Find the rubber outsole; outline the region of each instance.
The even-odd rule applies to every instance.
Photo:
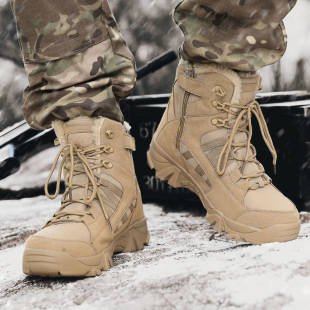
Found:
[[[215,208],[210,202],[197,183],[194,179],[187,171],[172,160],[169,155],[158,146],[155,141],[152,141],[150,149],[147,153],[147,160],[151,169],[155,169],[157,177],[162,180],[167,180],[169,185],[176,188],[181,187],[185,187],[198,195],[204,206],[207,211],[207,220],[210,224],[214,225],[214,229],[219,232],[225,231],[227,234],[227,238],[237,240],[235,241],[248,242],[260,245],[264,243],[277,242],[284,242],[293,240],[297,238],[300,230],[300,220],[294,223],[284,224],[279,224],[261,229],[242,224],[227,217],[220,211]]]
[[[101,275],[103,271],[107,271],[113,264],[112,259],[113,253],[128,252],[132,252],[142,250],[148,243],[150,238],[145,217],[139,221],[136,222],[126,229],[109,244],[100,254],[92,256],[79,258],[73,257],[69,253],[42,249],[26,248],[23,257],[23,272],[27,275],[46,277],[91,277]]]

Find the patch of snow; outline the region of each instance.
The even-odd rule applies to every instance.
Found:
[[[9,309],[106,309],[206,309],[308,309],[310,289],[310,250],[308,237],[310,232],[309,213],[303,212],[302,216],[305,220],[298,240],[286,243],[277,243],[258,246],[227,240],[224,233],[216,233],[204,217],[194,216],[187,212],[175,212],[165,213],[162,208],[154,204],[145,204],[145,211],[151,236],[150,244],[142,251],[115,255],[113,259],[114,265],[110,270],[95,278],[77,279],[46,279],[24,276],[21,272],[22,240],[17,241],[17,245],[0,251],[0,309]],[[38,198],[2,202],[0,209],[1,225],[1,234],[19,226],[25,229],[36,230],[44,224],[58,206],[61,200],[49,201],[43,197]]]

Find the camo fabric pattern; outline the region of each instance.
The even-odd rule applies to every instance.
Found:
[[[235,70],[250,71],[256,71],[267,65],[271,64],[279,60],[284,53],[286,48],[287,36],[282,20],[294,6],[298,0],[233,0],[229,1],[199,0],[185,0],[176,7],[174,15],[174,20],[183,32],[185,37],[185,40],[180,50],[182,57],[186,60],[197,62],[203,62],[207,63],[214,62]]]
[[[37,129],[43,129],[48,128],[53,120],[58,119],[65,121],[80,116],[104,116],[122,122],[123,118],[119,105],[119,100],[129,95],[134,87],[136,79],[134,59],[119,31],[117,24],[106,0],[77,0],[73,1],[53,0],[12,0],[11,4],[16,20],[25,66],[29,81],[29,85],[24,92],[23,105],[23,113],[30,126]]]
[[[123,118],[119,105],[119,100],[129,95],[133,89],[136,79],[134,60],[119,30],[107,0],[10,0],[15,16],[26,69],[29,80],[29,85],[24,92],[23,105],[24,115],[31,127],[38,129],[48,128],[53,120],[58,119],[65,121],[80,116],[103,116],[122,122]],[[198,0],[185,0],[176,7],[174,19],[184,33],[185,39],[180,51],[184,59],[196,62],[214,62],[233,69],[247,71],[255,71],[280,59],[286,48],[286,33],[282,20],[293,7],[297,0],[234,0],[230,1]]]

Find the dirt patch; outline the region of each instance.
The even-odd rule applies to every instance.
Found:
[[[306,212],[301,212],[300,215],[300,219],[302,224],[309,223],[310,221],[310,213]]]
[[[11,233],[9,232],[5,232],[7,233],[3,236],[2,234],[0,241],[0,250],[6,249],[7,248],[11,248],[24,243],[28,237],[37,232],[34,230],[22,231],[16,232],[16,230],[15,229],[11,229]]]
[[[29,291],[36,290],[36,291],[48,289],[52,290],[61,288],[66,286],[70,283],[75,283],[86,278],[50,278],[36,277],[28,276],[23,279],[18,281],[8,288],[4,290],[2,298],[9,297],[13,296],[18,293],[22,295],[23,291],[26,295]]]

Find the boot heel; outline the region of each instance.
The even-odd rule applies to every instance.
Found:
[[[149,150],[147,153],[147,159],[149,167],[156,170],[156,176],[160,179],[164,181],[167,180],[169,185],[176,188],[179,187],[183,187],[186,181],[182,174],[181,170],[170,162],[170,161],[160,154],[159,153],[151,143],[151,145]]]

